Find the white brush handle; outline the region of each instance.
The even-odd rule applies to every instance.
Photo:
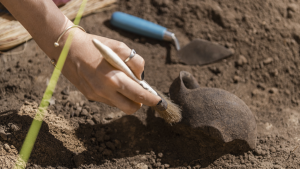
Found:
[[[93,42],[94,44],[101,53],[102,55],[105,59],[107,61],[114,67],[122,71],[126,74],[131,78],[141,85],[144,89],[148,90],[149,92],[153,94],[158,95],[156,91],[152,89],[152,88],[147,82],[143,80],[139,80],[134,74],[131,70],[117,54],[111,49],[107,46],[102,43],[98,40],[97,39],[93,39]]]

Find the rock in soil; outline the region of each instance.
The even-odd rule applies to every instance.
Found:
[[[88,116],[89,114],[87,110],[86,109],[82,109],[81,113],[79,114],[82,116]]]
[[[8,152],[12,149],[10,147],[6,142],[3,147],[4,147],[4,149]]]
[[[248,62],[245,56],[241,55],[239,55],[238,60],[237,59],[236,64],[239,66],[243,66],[243,65],[248,63]]]

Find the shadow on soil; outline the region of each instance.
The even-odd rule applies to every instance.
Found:
[[[70,160],[70,161],[63,160],[67,158],[72,159],[73,153],[64,147],[61,141],[57,140],[53,135],[49,133],[49,128],[47,124],[43,122],[38,136],[30,157],[29,162],[43,166],[60,166],[71,167],[75,164]],[[9,110],[11,111],[2,112],[0,115],[0,125],[15,124],[21,128],[17,131],[10,131],[9,140],[8,142],[16,147],[19,152],[26,136],[33,119],[28,116],[21,116],[17,114],[17,110]]]
[[[181,132],[181,127],[177,125],[171,126],[167,124],[160,118],[155,117],[153,110],[148,109],[147,113],[146,126],[135,116],[125,116],[108,124],[103,125],[97,124],[93,125],[83,124],[76,130],[77,137],[83,141],[87,150],[79,154],[75,154],[63,146],[63,143],[50,134],[48,125],[43,123],[38,137],[31,155],[30,162],[44,167],[49,166],[75,167],[74,158],[83,158],[81,163],[87,165],[92,164],[99,165],[104,163],[106,159],[116,159],[130,157],[137,155],[138,150],[140,155],[148,152],[153,151],[157,154],[161,152],[164,154],[161,160],[161,164],[169,164],[173,167],[188,165],[194,165],[199,164],[204,168],[218,158],[228,153],[239,154],[243,153],[239,147],[233,146],[238,144],[234,141],[226,144],[217,143],[213,140],[208,139],[206,136],[200,133],[197,137],[190,136],[184,132]],[[22,126],[22,129],[16,132],[11,132],[12,141],[8,141],[12,144],[19,150],[30,126],[32,119],[28,116],[19,116],[15,110],[0,115],[0,124],[6,123],[16,123]],[[108,142],[112,142],[114,146],[108,146]],[[117,139],[120,145],[115,145]],[[66,158],[70,160],[65,161]]]

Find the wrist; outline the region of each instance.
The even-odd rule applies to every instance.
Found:
[[[63,27],[58,28],[59,30],[59,34],[55,34],[54,39],[54,41],[53,39],[49,48],[53,49],[49,51],[53,51],[51,52],[48,54],[47,54],[49,58],[54,60],[57,61],[62,50],[71,31],[74,31],[76,28],[73,28],[69,30],[64,33],[61,37],[58,43],[60,45],[56,47],[54,44],[58,39],[59,37],[62,33],[64,31],[69,27],[75,25],[69,19],[65,17],[66,19],[66,21],[64,25],[61,26]]]
[[[84,60],[86,56],[83,56],[81,53],[89,47],[87,36],[88,34],[82,30],[76,27],[74,27],[66,32],[61,38],[60,42],[59,43],[60,46],[56,48],[59,48],[61,52],[63,48],[66,43],[69,36],[70,35],[72,34],[72,40],[71,45],[69,49],[67,58],[66,62],[71,63],[76,63],[80,60]],[[56,55],[57,59],[55,59],[57,62],[59,55]],[[70,26],[74,25],[73,22]],[[54,45],[53,43],[53,46],[55,49]]]
[[[75,25],[70,21],[68,20],[66,24],[64,25],[60,31],[60,34],[55,37],[56,39],[54,43],[53,42],[54,47],[59,49],[60,46],[62,48],[66,42],[66,41],[70,34],[70,32],[75,31],[73,30],[77,27],[72,27]]]

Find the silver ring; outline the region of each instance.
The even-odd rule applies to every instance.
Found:
[[[126,63],[127,62],[135,56],[136,52],[134,49],[132,49],[130,55],[124,62]]]

